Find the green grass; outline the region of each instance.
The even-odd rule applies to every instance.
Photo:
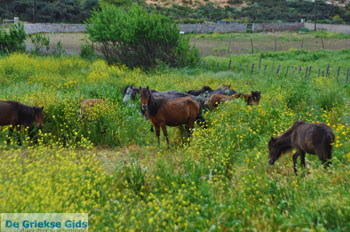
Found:
[[[303,75],[273,75],[269,70],[251,75],[244,72],[221,71],[215,72],[200,67],[195,69],[165,69],[149,73],[118,66],[109,66],[101,60],[93,62],[74,57],[53,58],[49,57],[36,57],[17,54],[0,58],[0,100],[14,99],[30,105],[44,106],[45,118],[43,131],[36,133],[37,144],[33,144],[22,130],[23,147],[16,146],[15,139],[10,145],[6,145],[8,126],[0,129],[0,212],[85,212],[89,214],[89,226],[91,231],[314,231],[350,231],[350,182],[348,177],[350,173],[350,99],[349,84],[335,78],[333,70],[329,78],[318,76],[314,73],[306,80]],[[140,108],[139,100],[133,101],[134,107],[122,103],[122,89],[127,84],[138,86],[148,86],[152,89],[185,91],[207,85],[216,88],[227,83],[238,92],[262,91],[261,105],[249,107],[239,99],[229,102],[204,115],[210,127],[205,130],[196,127],[189,144],[182,144],[178,129],[168,127],[171,146],[168,151],[163,135],[159,147],[155,134],[150,132],[150,122],[144,120],[138,112]],[[331,125],[336,137],[331,168],[324,170],[316,155],[306,155],[308,167],[303,171],[298,164],[300,176],[293,173],[291,154],[286,154],[273,166],[269,166],[267,144],[270,137],[280,134],[291,126],[295,120],[320,121]],[[275,53],[263,53],[263,64],[287,66],[312,66],[316,69],[322,68],[329,63],[332,69],[338,65],[346,68],[349,51],[322,51],[308,52],[295,50]],[[219,62],[222,67],[231,59],[236,66],[240,63],[258,64],[259,55],[244,55],[227,58],[205,57],[207,63]],[[100,98],[105,99],[105,104],[92,110],[83,121],[79,116],[79,99]]]

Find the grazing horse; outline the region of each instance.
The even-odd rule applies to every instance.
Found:
[[[102,104],[105,102],[101,99],[81,99],[80,102],[80,114],[81,118],[84,118],[88,110],[100,104]]]
[[[187,93],[194,96],[198,96],[203,94],[206,93],[210,93],[214,91],[213,89],[212,89],[208,86],[204,86],[199,90],[189,90]]]
[[[248,94],[239,93],[235,94],[236,99],[237,98],[244,98],[246,102],[248,105],[252,105],[252,103],[256,103],[258,105],[260,101],[261,97],[261,91],[252,91],[250,92],[252,93]]]
[[[123,93],[124,97],[123,98],[123,102],[126,103],[130,101],[131,99],[134,100],[136,99],[136,95],[138,92],[138,88],[137,88],[132,85],[129,85],[125,87]]]
[[[43,128],[42,127],[44,115],[43,112],[43,107],[33,107],[25,105],[16,101],[0,101],[0,126],[8,125],[12,125],[9,131],[9,137],[11,136],[14,128],[17,127],[18,130],[21,125],[28,126],[32,131],[33,127],[33,122],[35,121],[39,129]],[[18,137],[18,141],[20,144],[20,140]]]
[[[141,111],[144,116],[151,121],[154,126],[156,131],[156,135],[158,139],[158,143],[160,144],[160,127],[162,128],[164,136],[166,137],[167,144],[169,149],[169,141],[166,126],[178,126],[184,124],[189,135],[191,134],[190,129],[194,127],[194,123],[200,113],[200,107],[197,101],[196,101],[191,97],[184,97],[173,99],[166,99],[162,97],[155,97],[148,88],[150,87],[144,88],[139,88],[141,103]]]
[[[313,154],[317,154],[322,163],[326,166],[330,164],[329,160],[331,159],[332,155],[332,144],[335,138],[331,128],[323,123],[309,123],[301,121],[296,121],[293,126],[281,135],[274,138],[272,136],[268,143],[269,155],[269,162],[272,166],[277,159],[283,154],[295,148],[296,150],[293,156],[294,170],[295,174],[297,173],[296,166],[298,156],[302,157],[301,158],[301,165],[305,168],[305,153]]]
[[[207,103],[210,109],[214,109],[215,108],[220,104],[226,101],[231,100],[235,97],[233,96],[231,96],[219,94],[214,94],[209,97],[211,98],[209,98]]]

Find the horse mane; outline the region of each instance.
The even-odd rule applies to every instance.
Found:
[[[148,110],[149,117],[150,116],[155,116],[157,113],[159,109],[162,105],[166,99],[162,97],[157,97],[153,96],[152,92],[150,90],[149,92]],[[147,89],[142,89],[142,91],[147,91]]]
[[[35,117],[35,107],[28,106],[21,103],[17,101],[8,101],[8,103],[9,103],[17,109],[19,120],[20,123],[27,123],[29,124],[33,122]]]

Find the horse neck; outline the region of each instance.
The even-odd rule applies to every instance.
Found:
[[[278,141],[279,144],[284,147],[287,148],[291,147],[292,145],[291,139],[294,128],[291,128],[289,129],[281,135],[277,137]]]
[[[34,108],[29,106],[24,105],[20,103],[17,103],[19,119],[19,122],[22,123],[29,124],[33,122],[35,117],[34,116]]]
[[[148,105],[148,112],[149,116],[155,116],[157,113],[160,107],[164,100],[163,100],[160,98],[156,98],[152,95],[151,91],[150,93]]]

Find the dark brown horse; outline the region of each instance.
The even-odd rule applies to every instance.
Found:
[[[154,97],[152,93],[150,92],[149,87],[145,88],[139,88],[141,103],[141,111],[145,118],[150,120],[154,126],[158,140],[159,145],[160,143],[160,127],[162,128],[164,136],[166,137],[167,144],[169,149],[169,141],[166,126],[178,126],[184,124],[189,136],[190,134],[190,129],[194,127],[194,122],[198,117],[200,113],[200,107],[198,102],[191,97],[184,97],[173,99],[166,99],[162,97]]]
[[[210,93],[214,91],[213,89],[212,89],[208,86],[204,86],[199,90],[189,90],[187,93],[194,96],[198,96],[204,93]]]
[[[43,107],[33,107],[22,104],[16,101],[0,101],[0,126],[8,125],[12,125],[9,132],[9,137],[11,136],[14,128],[18,128],[22,125],[27,126],[31,129],[33,128],[33,122],[36,122],[37,125],[41,130],[44,116],[43,113]]]
[[[317,154],[322,163],[327,166],[331,163],[329,161],[332,156],[332,144],[335,138],[331,128],[323,123],[309,123],[301,121],[296,121],[293,126],[281,135],[275,138],[271,137],[268,144],[269,152],[269,162],[272,166],[274,163],[282,154],[292,150],[293,148],[297,149],[293,156],[294,170],[296,175],[296,165],[298,156],[302,157],[301,158],[301,165],[305,168],[305,153],[313,154]]]
[[[252,105],[252,103],[256,103],[258,105],[260,101],[261,97],[261,91],[252,91],[250,92],[252,93],[248,94],[239,93],[235,94],[236,99],[237,98],[244,98],[246,102],[248,105]]]

